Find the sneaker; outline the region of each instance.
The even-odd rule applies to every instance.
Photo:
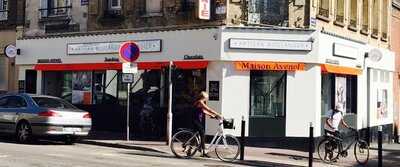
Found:
[[[201,157],[210,158],[210,157],[207,153],[203,153]]]

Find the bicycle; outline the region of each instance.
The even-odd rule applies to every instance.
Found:
[[[352,128],[351,132],[355,134],[353,135],[352,136],[352,140],[350,144],[348,144],[343,150],[343,139],[336,137],[332,135],[325,134],[322,140],[319,142],[318,147],[318,154],[320,158],[323,162],[328,163],[336,162],[339,158],[340,156],[343,157],[347,157],[348,155],[348,151],[354,143],[354,155],[356,160],[360,165],[364,165],[368,162],[369,156],[369,147],[367,142],[361,139],[358,131]]]
[[[211,142],[205,150],[210,150],[214,148],[216,154],[219,159],[223,161],[230,162],[234,161],[239,155],[240,144],[238,140],[235,136],[224,133],[224,125],[230,124],[233,128],[233,118],[229,121],[224,119],[219,119],[219,127]],[[200,146],[200,133],[189,129],[180,129],[177,133],[173,135],[172,140],[170,146],[172,152],[176,157],[183,158],[190,158],[194,156],[198,150],[200,153],[202,150]]]

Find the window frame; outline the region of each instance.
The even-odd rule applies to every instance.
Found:
[[[286,117],[287,93],[287,71],[265,71],[251,70],[250,73],[250,95],[249,102],[250,106],[249,111],[249,117],[254,118],[284,118]],[[281,111],[273,111],[272,108],[274,106],[270,106],[272,111],[268,112],[264,112],[270,109],[266,108],[263,108],[263,114],[253,114],[255,113],[253,105],[252,93],[255,85],[253,85],[253,81],[254,77],[262,77],[268,73],[273,73],[276,72],[280,74],[279,76],[279,80],[282,79],[281,84],[283,84],[278,86],[283,86],[282,95],[281,99],[283,104],[281,104],[282,106]],[[271,98],[270,101],[272,100]],[[272,114],[274,115],[269,115]]]
[[[330,10],[331,12],[330,6],[331,0],[319,0],[318,3],[318,9],[317,18],[327,21],[330,21]],[[324,11],[324,13],[321,12]],[[323,3],[324,2],[326,3]],[[325,6],[326,5],[328,6]]]
[[[145,3],[145,12],[146,16],[162,16],[163,10],[163,0],[146,0]],[[154,5],[148,1],[160,1],[159,2],[159,8],[158,10],[150,9],[151,7],[155,7],[151,5]],[[154,3],[156,2],[152,2]]]
[[[350,0],[349,11],[349,17],[348,15],[349,20],[348,25],[349,25],[349,29],[357,31],[358,29],[359,18],[358,13],[359,12],[358,7],[358,0]],[[355,13],[354,11],[355,9]],[[354,5],[356,6],[353,6]]]
[[[8,19],[8,0],[0,0],[0,21],[3,21]]]
[[[362,11],[361,9],[362,13],[361,18],[362,18],[361,25],[361,33],[365,35],[368,35],[370,30],[370,9],[369,11],[370,7],[370,1],[368,0],[363,0],[362,3]],[[367,2],[366,6],[365,3],[365,2]],[[366,17],[368,18],[365,18]]]
[[[121,0],[108,0],[107,3],[107,9],[110,10],[121,10],[122,6],[121,4]],[[117,6],[113,6],[113,1],[117,1],[118,5]]]
[[[336,0],[335,3],[335,12],[334,16],[335,18],[335,22],[334,20],[335,25],[344,27],[345,20],[344,20],[346,16],[346,0]],[[340,14],[339,10],[339,6],[340,2],[342,2],[341,4],[343,5],[341,11],[342,15],[338,15]]]

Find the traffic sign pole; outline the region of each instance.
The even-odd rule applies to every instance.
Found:
[[[126,126],[127,134],[127,141],[130,141],[130,128],[129,124],[130,108],[130,85],[132,84],[128,83],[127,86],[128,87],[127,92],[128,93],[127,100],[127,120],[126,118],[127,124],[127,128]]]

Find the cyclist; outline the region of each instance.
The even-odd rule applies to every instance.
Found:
[[[221,119],[222,117],[221,115],[209,107],[206,103],[208,99],[208,95],[206,92],[202,91],[201,91],[193,104],[195,109],[193,114],[193,121],[195,130],[199,132],[200,134],[201,146],[202,154],[204,157],[208,157],[207,153],[205,151],[205,130],[203,126],[202,122],[204,115],[207,115],[213,118],[217,119]]]
[[[341,124],[345,127],[349,129],[353,129],[352,128],[348,126],[348,125],[344,120],[343,118],[344,106],[339,103],[336,107],[336,108],[327,113],[327,116],[328,118],[325,123],[325,132],[326,134],[330,134],[340,139],[342,139],[342,138],[339,131],[339,125]]]

